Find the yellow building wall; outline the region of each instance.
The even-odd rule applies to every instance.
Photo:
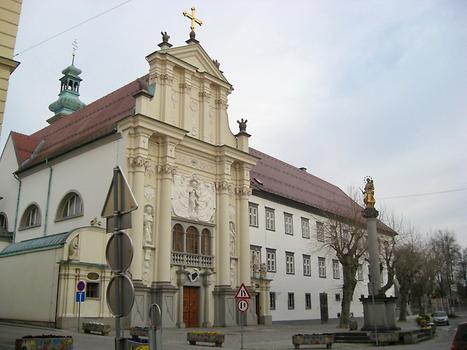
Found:
[[[0,136],[2,129],[4,112],[7,94],[9,78],[14,69],[16,68],[19,63],[13,60],[13,55],[15,46],[18,27],[22,3],[22,0],[1,0],[0,5]]]

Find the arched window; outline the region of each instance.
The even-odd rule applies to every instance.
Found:
[[[60,220],[67,219],[83,215],[83,207],[81,197],[75,192],[70,192],[64,197],[60,203],[57,211],[56,220]]]
[[[31,204],[26,208],[25,212],[24,212],[20,222],[20,229],[25,229],[40,226],[41,222],[41,216],[39,208],[36,204]]]
[[[69,90],[72,90],[73,88],[73,82],[70,80],[69,79],[68,86],[69,86]]]
[[[183,252],[184,251],[183,242],[183,228],[180,224],[176,224],[173,228],[173,251],[179,252]]]
[[[8,231],[8,222],[7,217],[5,213],[0,213],[0,230],[3,229],[6,231]]]
[[[199,254],[199,233],[198,231],[195,227],[192,226],[188,227],[188,228],[186,232],[186,252],[194,254]]]
[[[202,233],[201,234],[201,254],[206,255],[211,255],[211,246],[210,231],[207,229],[203,229]]]

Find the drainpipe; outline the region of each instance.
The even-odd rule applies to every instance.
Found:
[[[50,167],[49,168],[49,173],[48,188],[47,195],[46,208],[45,215],[44,232],[44,236],[48,235],[47,234],[48,220],[49,204],[50,200],[51,184],[53,171],[53,168],[49,165],[48,158],[46,158],[46,166]]]
[[[16,205],[16,209],[14,225],[13,236],[12,243],[13,243],[16,241],[17,225],[19,210],[20,198],[22,185],[22,181],[21,180],[16,173],[13,173],[14,178],[18,181],[19,186],[18,187],[17,201]]]

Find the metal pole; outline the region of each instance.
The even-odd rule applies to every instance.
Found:
[[[80,311],[81,299],[81,295],[79,295],[78,302],[78,327],[77,327],[78,329],[78,333],[80,333]]]
[[[244,342],[243,325],[243,319],[244,313],[242,312],[240,312],[240,318],[241,334],[241,348],[239,349],[244,349]]]
[[[113,172],[114,198],[113,197],[114,203],[114,215],[115,225],[114,234],[118,232],[120,228],[119,209],[119,197],[118,188],[119,190],[118,181],[118,169],[119,168],[115,167]],[[118,314],[115,319],[115,350],[121,350],[121,332],[120,317]],[[120,244],[120,240],[117,239],[117,251],[118,261],[121,262],[120,250],[121,250]],[[117,300],[121,301],[120,300],[121,292],[121,287],[120,282],[117,289]],[[121,310],[121,304],[120,307]]]

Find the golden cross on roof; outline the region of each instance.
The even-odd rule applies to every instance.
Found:
[[[195,7],[192,7],[191,10],[191,14],[186,11],[183,12],[183,15],[191,20],[191,27],[190,25],[191,31],[195,32],[194,31],[195,27],[195,23],[199,25],[200,27],[203,23],[202,20],[199,19],[195,17]]]

